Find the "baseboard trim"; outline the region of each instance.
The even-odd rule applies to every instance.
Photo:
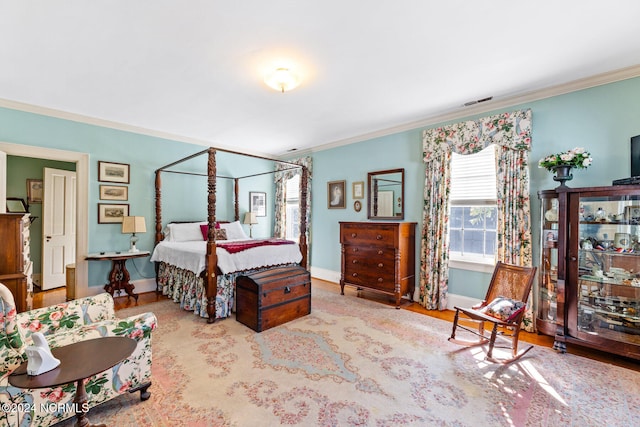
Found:
[[[130,282],[135,286],[134,293],[138,294],[147,292],[151,292],[156,290],[156,283],[155,278],[151,279],[144,279],[132,281]],[[88,296],[94,296],[104,292],[104,285],[98,286],[88,286]],[[124,296],[127,294],[123,291],[118,295],[113,296]]]
[[[311,277],[334,283],[340,283],[340,279],[341,273],[334,271],[316,267],[311,266],[310,271]]]
[[[481,302],[480,299],[473,298],[461,295],[455,294],[448,294],[447,305],[447,309],[451,310],[455,310],[455,306],[464,307],[471,307]]]

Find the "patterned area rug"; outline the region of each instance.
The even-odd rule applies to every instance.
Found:
[[[92,421],[121,426],[314,426],[623,426],[640,425],[640,373],[568,354],[561,355],[548,348],[536,347],[518,362],[504,366],[484,362],[482,348],[462,348],[447,341],[451,323],[358,298],[314,288],[311,315],[258,334],[231,318],[210,325],[169,301],[120,311],[121,316],[151,310],[157,315],[159,326],[153,337],[153,382],[150,401],[140,402],[138,393],[124,395],[91,410],[89,417]]]

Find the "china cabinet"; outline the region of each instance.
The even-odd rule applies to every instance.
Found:
[[[537,302],[536,329],[542,333],[552,336],[556,334],[557,322],[557,291],[558,269],[558,194],[554,191],[540,191],[541,207],[540,225],[542,225],[540,236],[540,258],[538,278],[538,288],[534,297]]]
[[[541,200],[541,244],[539,288],[537,293],[538,303],[536,324],[540,332],[555,336],[555,348],[564,352],[567,343],[590,347],[640,360],[640,185],[629,186],[621,185],[608,187],[564,188],[538,193]],[[557,219],[552,213],[557,206]]]

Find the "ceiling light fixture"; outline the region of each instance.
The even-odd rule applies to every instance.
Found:
[[[299,80],[297,75],[287,68],[278,68],[270,72],[265,75],[264,82],[270,87],[283,93],[293,89],[299,85]]]

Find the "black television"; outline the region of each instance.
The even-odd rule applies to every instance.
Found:
[[[631,176],[636,177],[640,176],[640,135],[631,137]]]

